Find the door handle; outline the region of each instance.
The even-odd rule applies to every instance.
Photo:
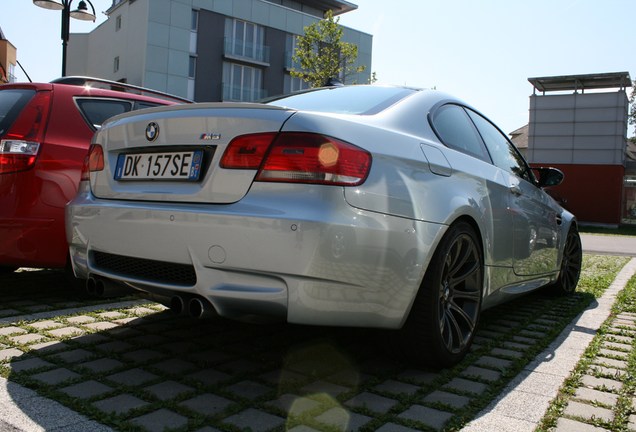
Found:
[[[522,195],[522,193],[521,189],[518,184],[516,184],[511,186],[510,186],[509,190],[513,195],[518,196]]]

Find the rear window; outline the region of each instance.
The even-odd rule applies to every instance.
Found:
[[[395,87],[365,86],[355,86],[337,87],[312,90],[266,101],[268,104],[300,110],[346,114],[372,115],[378,113],[418,90],[412,89]]]
[[[80,111],[87,121],[91,125],[95,128],[99,128],[107,119],[116,115],[131,111],[133,105],[131,101],[90,98],[83,99],[79,98],[76,101]]]
[[[35,94],[35,90],[23,89],[11,89],[0,91],[0,136],[4,135],[9,129],[22,110]]]

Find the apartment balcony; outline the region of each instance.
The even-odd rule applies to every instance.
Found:
[[[222,83],[222,93],[223,101],[246,102],[252,102],[267,97],[267,90],[258,88],[253,88],[236,86],[232,86],[226,83]]]
[[[263,66],[269,66],[270,54],[270,47],[268,46],[255,44],[238,39],[232,38],[224,38],[224,56],[227,58],[253,63]]]

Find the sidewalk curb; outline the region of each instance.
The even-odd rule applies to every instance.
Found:
[[[561,332],[559,336],[541,353],[504,389],[499,397],[493,401],[483,410],[461,431],[468,432],[530,432],[534,431],[543,417],[550,403],[556,396],[564,381],[570,374],[600,327],[609,316],[617,295],[636,272],[636,258],[632,258],[623,268],[602,296],[595,301]]]

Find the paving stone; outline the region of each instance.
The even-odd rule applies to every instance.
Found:
[[[465,370],[461,372],[461,375],[465,377],[474,377],[491,382],[497,381],[501,376],[501,372],[489,369],[487,369],[475,366],[468,366]]]
[[[154,310],[146,307],[134,307],[136,308],[127,309],[125,312],[129,314],[140,316],[143,316],[158,312]]]
[[[609,406],[613,406],[617,403],[618,399],[618,395],[589,388],[583,387],[576,388],[575,397],[579,399],[582,399],[593,402],[595,401],[603,404]]]
[[[4,349],[0,350],[0,361],[6,361],[16,357],[18,357],[24,354],[24,352],[16,348],[6,348],[8,349]]]
[[[18,315],[22,313],[21,312],[17,310],[13,309],[3,309],[1,310],[0,311],[0,318],[1,318]]]
[[[104,352],[118,353],[126,351],[130,349],[134,348],[134,346],[124,341],[118,340],[114,340],[116,341],[109,342],[102,344],[96,346],[96,350],[97,349]]]
[[[66,363],[76,363],[81,362],[95,355],[93,352],[82,349],[74,349],[76,350],[67,351],[55,354],[52,357],[60,360]]]
[[[37,342],[39,342],[46,338],[46,336],[35,333],[23,334],[25,335],[13,336],[9,337],[10,340],[17,344],[22,345],[28,345]]]
[[[636,431],[636,415],[633,414],[629,416],[628,421],[628,429],[631,431]]]
[[[593,361],[594,364],[608,366],[606,367],[611,367],[619,369],[627,369],[628,365],[628,362],[623,360],[612,359],[603,357],[596,357]]]
[[[29,326],[39,330],[45,330],[57,328],[64,326],[64,324],[56,321],[50,320],[47,320],[43,321],[36,322],[29,324]]]
[[[233,403],[231,400],[213,394],[205,393],[182,402],[179,405],[206,416],[212,416],[220,413]]]
[[[417,421],[426,425],[436,430],[442,430],[447,421],[453,417],[453,414],[443,411],[418,405],[413,405],[397,416],[400,418]]]
[[[237,374],[252,373],[262,369],[263,365],[262,363],[257,363],[257,362],[241,358],[227,363],[224,363],[217,366],[219,370],[232,374],[236,375]]]
[[[508,349],[498,348],[494,348],[490,353],[492,356],[516,359],[523,357],[525,355],[521,352],[517,351]]]
[[[199,382],[205,385],[212,386],[230,378],[231,376],[222,372],[220,372],[214,369],[205,369],[186,375],[186,377]]]
[[[135,322],[139,320],[139,318],[135,317],[129,317],[125,318],[117,319],[111,322],[118,324],[119,325],[134,325]]]
[[[164,401],[175,398],[180,395],[195,390],[191,387],[175,381],[170,380],[168,381],[164,381],[149,387],[146,387],[145,390],[152,394],[159,399]]]
[[[142,363],[146,364],[148,361],[159,359],[165,355],[157,351],[146,349],[140,349],[122,354],[122,357],[126,360],[131,363]]]
[[[467,397],[439,390],[437,390],[424,397],[422,402],[433,403],[440,403],[449,406],[449,407],[459,409],[465,407],[469,403],[471,399]]]
[[[622,377],[628,373],[626,371],[614,368],[609,368],[604,366],[596,365],[591,365],[589,369],[595,374],[599,374],[609,378],[612,378],[618,380],[622,380]]]
[[[466,392],[474,394],[479,395],[486,391],[488,387],[486,384],[460,378],[454,378],[448,383],[443,386],[446,388],[456,390],[462,392]]]
[[[634,341],[634,338],[627,336],[609,334],[608,340],[611,342],[616,342],[624,344],[632,345]]]
[[[80,364],[81,366],[90,370],[98,373],[111,371],[112,370],[121,367],[124,363],[118,360],[109,358],[101,358],[92,361]]]
[[[191,361],[199,363],[205,366],[217,365],[221,363],[226,362],[233,357],[227,354],[216,349],[201,351],[197,348],[191,353],[188,356]],[[169,350],[176,354],[180,354],[178,351],[176,352]],[[165,350],[165,344],[163,347]]]
[[[121,318],[126,316],[126,315],[118,311],[105,311],[107,312],[102,312],[95,314],[101,318],[108,319],[116,319]]]
[[[11,326],[7,326],[9,327],[1,327],[0,330],[0,336],[6,336],[18,334],[24,334],[28,331],[24,329],[19,327]]]
[[[127,394],[121,394],[116,396],[98,401],[93,403],[93,406],[103,412],[107,413],[124,414],[134,409],[140,408],[148,405],[148,403],[134,396]]]
[[[285,385],[290,385],[299,384],[307,381],[309,379],[303,375],[296,372],[285,369],[280,369],[272,371],[263,374],[258,377],[271,384],[281,387]]]
[[[53,337],[62,338],[69,337],[85,333],[85,331],[79,328],[75,327],[64,327],[56,329],[50,330],[49,329],[48,334]]]
[[[537,343],[536,339],[524,336],[519,335],[515,335],[512,339],[513,341],[531,346]]]
[[[149,432],[162,432],[165,430],[178,429],[186,426],[188,422],[187,418],[172,411],[163,408],[158,410],[132,419],[130,422],[134,424],[142,427]]]
[[[144,334],[144,335],[128,339],[128,342],[138,346],[149,347],[155,348],[161,345],[163,345],[172,341],[170,338],[167,338],[158,334]]]
[[[614,415],[612,411],[601,407],[596,407],[592,405],[575,401],[570,401],[565,409],[563,413],[569,416],[590,419],[600,419],[609,422],[613,421]]]
[[[267,404],[278,408],[286,414],[286,416],[290,415],[299,416],[308,411],[314,410],[321,405],[320,403],[311,399],[291,394],[284,394],[279,399],[267,402]]]
[[[626,344],[614,342],[604,341],[602,345],[605,348],[607,348],[615,350],[625,352],[629,352],[633,346]]]
[[[101,334],[95,333],[91,333],[87,334],[81,335],[71,338],[74,343],[85,346],[90,346],[98,344],[105,343],[111,341],[111,339]]]
[[[155,369],[159,370],[165,373],[176,375],[182,375],[187,372],[198,368],[195,364],[179,359],[174,358],[170,358],[159,363],[152,364],[151,367]]]
[[[330,383],[323,381],[317,381],[309,384],[301,388],[301,391],[307,394],[326,394],[330,396],[335,398],[340,394],[344,393],[350,390],[349,388],[341,386],[336,384]]]
[[[94,331],[105,331],[113,329],[118,327],[118,324],[111,322],[105,321],[102,321],[98,322],[88,323],[83,326]]]
[[[531,349],[531,345],[526,344],[512,341],[507,341],[503,343],[503,346],[508,349],[514,349],[522,351],[527,351],[530,347]]]
[[[93,397],[102,395],[109,392],[113,390],[112,388],[104,384],[94,380],[90,380],[62,388],[60,391],[72,397],[83,399],[88,399]]]
[[[258,398],[264,395],[270,391],[270,388],[258,383],[251,381],[242,381],[225,388],[229,391],[235,395],[246,399],[253,400]]]
[[[80,315],[82,316],[76,316],[68,318],[67,319],[66,321],[70,323],[75,325],[80,324],[85,324],[94,322],[97,320],[93,317],[85,315]]]
[[[371,418],[360,414],[354,413],[339,407],[335,407],[315,417],[315,420],[319,422],[336,428],[341,431],[357,431],[370,421],[372,420]]]
[[[158,376],[139,368],[132,369],[121,372],[107,376],[106,378],[114,382],[125,385],[134,386],[141,385],[150,381],[154,380],[158,378]]]
[[[503,371],[507,369],[514,363],[510,360],[489,356],[483,356],[477,359],[475,363],[476,365],[489,367]]]
[[[555,430],[554,428],[554,432],[607,432],[607,430],[603,428],[598,427],[574,420],[569,419],[565,418],[558,418]]]
[[[602,388],[606,388],[610,390],[618,390],[623,386],[622,382],[605,378],[597,378],[590,375],[584,375],[581,379],[582,385],[593,388],[596,387]]]
[[[37,358],[32,358],[24,360],[16,361],[13,362],[9,365],[12,371],[12,372],[16,372],[29,371],[34,369],[45,368],[43,367],[53,366],[53,364],[42,359],[35,357]]]
[[[43,354],[47,353],[51,353],[61,351],[69,348],[68,344],[64,342],[56,341],[41,342],[43,343],[34,344],[29,346],[31,352],[36,351]]]
[[[342,370],[326,378],[331,382],[353,388],[358,387],[372,378],[370,375],[362,373],[356,369],[351,368]]]
[[[394,394],[406,394],[411,395],[416,393],[421,387],[414,385],[395,380],[388,380],[374,387],[374,389],[378,391],[383,392]]]
[[[253,432],[264,432],[281,426],[285,423],[285,419],[251,408],[250,408],[223,420],[225,422],[237,427],[242,430],[250,429]]]
[[[524,329],[519,332],[519,333],[522,337],[526,337],[536,339],[540,339],[544,338],[547,334],[546,332],[535,331]]]
[[[396,400],[377,395],[369,392],[363,392],[345,402],[345,405],[354,408],[365,408],[378,413],[386,413],[399,402]]]
[[[300,426],[296,426],[290,429],[286,429],[286,432],[319,432],[318,430],[305,425],[298,425]]]
[[[398,378],[408,381],[411,381],[416,384],[420,385],[424,385],[432,383],[432,382],[437,379],[442,375],[439,373],[437,373],[415,369],[409,369],[399,374]]]
[[[56,385],[66,381],[80,377],[80,375],[67,369],[63,368],[58,368],[53,370],[39,373],[32,376],[32,378],[43,383],[51,385]]]
[[[612,350],[605,348],[601,348],[598,353],[599,356],[624,359],[624,360],[628,360],[629,354],[621,351]]]

